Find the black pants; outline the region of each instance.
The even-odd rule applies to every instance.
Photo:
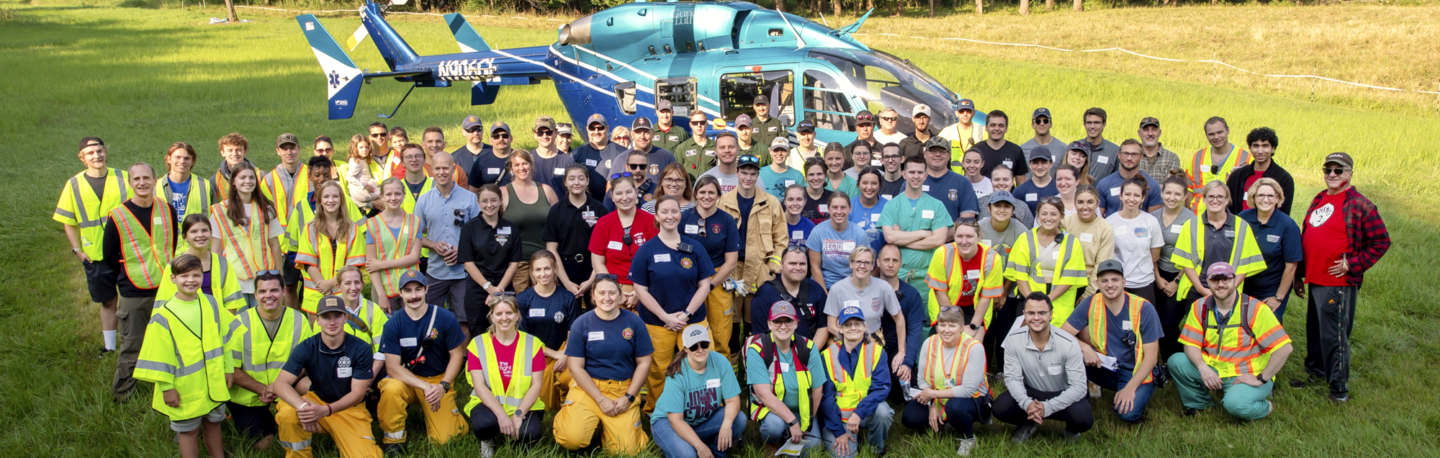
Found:
[[[1158,307],[1156,295],[1156,286],[1154,282],[1149,284],[1135,288],[1125,288],[1126,292],[1137,296],[1151,303],[1153,306]]]
[[[1094,422],[1090,403],[1088,397],[1082,397],[1080,400],[1064,409],[1052,413],[1044,418],[1064,422],[1066,431],[1072,433],[1082,433],[1091,429]],[[1028,418],[1025,406],[1020,406],[1008,391],[998,396],[993,403],[994,416],[1001,421],[1019,426],[1031,422]],[[1044,401],[1058,396],[1061,392],[1047,392],[1034,389],[1027,386],[1026,390],[1033,400]]]
[[[1023,299],[1012,297],[1003,297],[994,302],[991,324],[986,330],[986,334],[982,344],[986,351],[987,364],[989,373],[1000,373],[1004,367],[1004,349],[1000,346],[1018,318],[1023,312]]]
[[[973,424],[981,419],[981,400],[974,398],[963,399],[959,398],[948,399],[945,405],[946,419],[944,423],[951,426],[957,430],[962,438],[974,438]],[[930,431],[929,416],[930,407],[917,401],[911,401],[906,404],[901,416],[901,422],[906,428],[917,431]]]
[[[1184,351],[1178,341],[1181,326],[1189,310],[1191,301],[1166,295],[1156,287],[1155,295],[1158,302],[1154,303],[1158,315],[1160,319],[1164,335],[1160,341],[1161,356],[1160,361],[1167,361],[1170,355]],[[1178,272],[1168,272],[1161,269],[1156,274],[1168,281],[1175,281],[1182,274]],[[1195,295],[1192,290],[1191,295]]]
[[[1309,292],[1306,323],[1307,339],[1305,365],[1306,372],[1316,377],[1325,379],[1329,383],[1331,395],[1348,396],[1348,381],[1351,353],[1349,339],[1353,326],[1357,288],[1350,286],[1332,287],[1309,285]]]
[[[495,413],[487,406],[480,404],[473,408],[470,413],[471,430],[478,441],[492,440],[501,435]],[[542,436],[543,411],[531,411],[526,417],[519,429],[519,441],[527,443],[537,442]]]
[[[269,405],[254,407],[241,405],[228,401],[226,407],[234,421],[236,429],[243,435],[247,436],[253,441],[257,441],[265,437],[277,434],[278,428],[276,421]]]

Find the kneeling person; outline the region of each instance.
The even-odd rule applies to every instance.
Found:
[[[980,341],[963,331],[968,321],[961,310],[947,309],[939,313],[936,326],[937,334],[924,342],[920,351],[918,377],[920,392],[907,405],[902,414],[902,423],[908,428],[915,430],[929,429],[938,433],[942,424],[948,424],[960,432],[961,444],[957,452],[960,456],[969,456],[977,442],[973,430],[974,423],[984,420],[985,414],[989,409],[990,387],[985,375],[986,366],[985,351]]]
[[[407,440],[405,428],[408,405],[422,402],[427,432],[432,441],[442,444],[469,431],[469,425],[456,406],[451,384],[458,375],[465,360],[465,337],[455,316],[448,310],[426,303],[426,277],[412,268],[403,274],[400,281],[400,294],[405,307],[392,314],[381,334],[381,352],[385,354],[388,377],[378,383],[381,396],[377,409],[386,452],[399,451]]]
[[[1017,443],[1024,443],[1047,418],[1064,422],[1067,441],[1078,441],[1080,434],[1091,429],[1093,425],[1091,405],[1086,394],[1086,378],[1082,353],[1077,339],[1052,324],[1053,303],[1048,295],[1039,291],[1028,294],[1023,305],[1023,326],[1014,327],[1004,340],[1003,347],[1005,356],[1004,377],[1007,391],[998,396],[993,405],[995,418],[1017,426],[1013,439]]]
[[[370,346],[360,339],[344,331],[347,315],[340,296],[327,296],[318,301],[317,308],[320,334],[306,339],[293,349],[288,360],[270,388],[282,402],[277,404],[276,419],[279,425],[279,442],[287,449],[286,458],[308,458],[312,456],[311,439],[314,433],[329,433],[344,458],[371,458],[381,456],[371,431],[371,417],[364,405],[364,396],[374,376],[371,366],[372,354]],[[294,387],[302,376],[309,379],[308,393],[301,395]]]
[[[751,397],[749,417],[751,421],[758,421],[761,440],[769,446],[786,441],[809,448],[819,444],[819,430],[818,412],[823,396],[823,388],[827,379],[819,353],[810,339],[796,333],[800,324],[797,308],[788,301],[780,300],[769,306],[767,323],[769,332],[749,338],[746,354],[747,381],[750,385]],[[803,252],[786,250],[786,265],[792,267],[805,265]],[[785,275],[787,280],[799,276],[787,267]],[[816,283],[806,277],[807,282]]]
[[[849,306],[842,309],[839,322],[843,339],[839,342],[832,342],[822,354],[829,380],[825,387],[822,407],[824,420],[822,435],[834,458],[849,458],[857,455],[859,429],[865,427],[868,441],[877,455],[882,454],[895,411],[884,402],[890,391],[890,373],[884,349],[867,334],[864,314],[859,307]]]
[[[276,437],[278,426],[270,408],[278,397],[270,385],[278,379],[283,365],[290,359],[292,349],[316,333],[303,312],[285,307],[283,303],[283,279],[278,273],[262,273],[255,278],[255,297],[259,305],[244,310],[238,318],[245,328],[242,335],[235,337],[242,341],[239,369],[234,374],[234,384],[230,387],[231,399],[227,406],[238,430],[249,437],[257,450],[266,450]]]
[[[681,333],[682,350],[665,371],[666,388],[659,398],[651,420],[651,428],[656,443],[666,457],[687,457],[708,456],[722,458],[737,445],[747,423],[746,418],[740,415],[740,387],[727,357],[713,355],[710,350],[712,342],[706,324],[690,324]]]
[[[1146,406],[1156,388],[1153,382],[1152,371],[1159,360],[1159,339],[1164,335],[1158,316],[1152,304],[1136,295],[1126,292],[1122,262],[1112,259],[1099,263],[1096,272],[1101,292],[1081,300],[1063,327],[1066,332],[1079,338],[1085,362],[1088,380],[1103,388],[1117,391],[1112,405],[1123,421],[1133,423],[1141,420]]]
[[[518,331],[519,307],[514,296],[492,296],[488,320],[491,324],[490,331],[476,337],[468,344],[467,366],[474,385],[474,394],[463,410],[470,415],[470,426],[481,445],[481,458],[491,458],[495,453],[494,439],[503,434],[516,441],[535,442],[541,438],[545,404],[539,400],[542,385],[538,382],[546,369],[546,359],[542,351],[543,343],[536,337]]]

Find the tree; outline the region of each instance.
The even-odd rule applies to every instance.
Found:
[[[1029,0],[1020,0],[1019,11],[1019,15],[1029,15]]]
[[[1073,6],[1073,10],[1077,12],[1081,12],[1084,11],[1083,6],[1083,0],[1074,0]]]
[[[238,18],[235,9],[234,5],[233,0],[225,0],[225,4],[227,12],[227,18],[228,22],[233,24],[238,22]]]
[[[977,15],[983,15],[984,11],[983,0],[976,0],[976,6],[975,11]]]
[[[1047,11],[1053,11],[1055,6],[1055,4],[1054,0],[1046,0],[1046,4],[1045,7]]]
[[[935,8],[935,0],[929,0],[929,11],[928,15],[933,18],[935,16],[934,12]]]

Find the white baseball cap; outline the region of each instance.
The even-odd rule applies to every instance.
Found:
[[[710,342],[711,340],[708,328],[703,324],[697,323],[689,325],[682,330],[682,346],[688,348],[700,342]]]

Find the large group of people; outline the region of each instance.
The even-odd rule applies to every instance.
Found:
[[[684,130],[667,101],[656,105],[658,117],[613,127],[598,113],[574,128],[544,115],[533,122],[534,151],[518,150],[509,124],[464,117],[465,144],[447,152],[443,129],[428,126],[415,144],[405,129],[377,123],[350,139],[343,161],[329,136],[316,136],[305,159],[297,135],[277,136],[278,165],[267,173],[249,160],[249,140],[235,132],[219,139],[220,164],[214,175],[196,172],[197,148],[176,142],[163,154],[164,172],[146,163],[112,168],[103,139],[86,136],[77,149],[85,169],[64,184],[54,213],[85,273],[92,302],[100,304],[104,355],[118,354],[112,395],[123,402],[149,381],[155,410],[169,417],[182,456],[222,455],[220,424],[230,417],[252,448],[281,445],[291,457],[309,457],[314,433],[330,434],[344,457],[404,454],[410,405],[418,403],[428,439],[439,444],[473,433],[485,458],[496,454],[497,441],[534,442],[549,437],[570,451],[589,447],[598,434],[606,451],[634,454],[654,443],[665,456],[726,456],[753,423],[768,454],[822,447],[835,457],[854,457],[863,445],[881,455],[897,411],[905,428],[954,434],[962,456],[978,447],[974,424],[993,417],[1015,426],[1013,441],[1028,440],[1047,419],[1063,422],[1066,440],[1078,440],[1093,424],[1105,390],[1118,420],[1135,424],[1171,381],[1189,417],[1219,402],[1230,416],[1255,421],[1273,413],[1273,381],[1294,351],[1283,320],[1291,294],[1306,302],[1305,374],[1290,386],[1325,385],[1336,404],[1349,400],[1350,340],[1358,288],[1391,243],[1376,207],[1353,186],[1356,163],[1348,153],[1330,153],[1320,164],[1325,184],[1299,220],[1291,219],[1294,179],[1274,161],[1280,140],[1271,128],[1258,127],[1237,147],[1223,118],[1204,123],[1208,146],[1184,158],[1162,147],[1158,119],[1141,119],[1136,139],[1106,140],[1107,112],[1093,107],[1082,114],[1085,138],[1069,143],[1053,137],[1050,109],[1033,111],[1034,137],[1020,146],[1006,139],[1010,117],[997,109],[979,126],[970,100],[955,105],[959,124],[930,126],[931,107],[914,107],[914,134],[898,133],[894,109],[856,114],[858,140],[816,145],[814,123],[800,119],[792,135],[763,97],[731,124],[694,110]],[[572,147],[576,127],[587,141]]]

